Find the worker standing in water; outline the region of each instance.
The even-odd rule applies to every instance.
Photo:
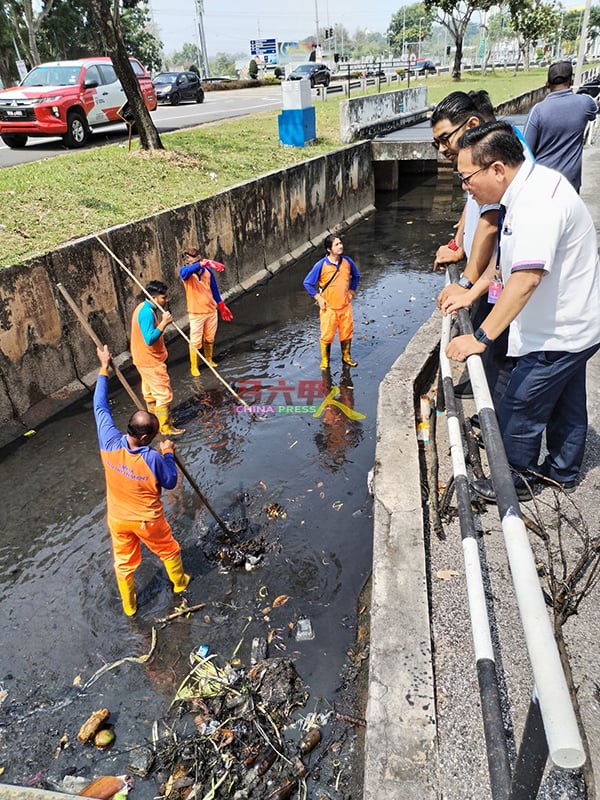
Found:
[[[344,246],[340,237],[330,233],[324,240],[326,255],[316,263],[306,277],[303,284],[308,293],[314,297],[320,309],[320,332],[321,358],[320,369],[329,368],[331,346],[337,330],[341,346],[343,363],[351,367],[357,366],[357,362],[353,361],[351,355],[351,344],[353,332],[353,317],[351,301],[360,279],[360,274],[353,260],[343,254]]]
[[[97,355],[101,366],[94,395],[94,411],[107,490],[107,517],[112,545],[115,574],[124,612],[128,616],[133,616],[138,609],[134,585],[134,573],[141,562],[141,542],[160,558],[172,583],[174,593],[183,593],[191,578],[184,572],[180,548],[165,517],[161,498],[162,488],[173,489],[178,481],[173,442],[167,438],[160,442],[160,453],[149,446],[159,432],[158,416],[140,409],[131,416],[125,435],[116,427],[111,414],[108,401],[108,371],[112,357],[107,346],[97,349]]]
[[[170,417],[170,408],[173,398],[173,394],[167,369],[166,362],[168,355],[164,340],[164,330],[173,320],[172,315],[166,308],[168,288],[162,281],[153,280],[144,289],[153,300],[146,299],[138,305],[133,314],[132,320],[130,348],[133,362],[141,377],[142,392],[149,412],[157,415],[160,426],[160,433],[167,436],[182,435],[186,430],[176,428]]]
[[[219,313],[222,320],[228,322],[233,321],[233,314],[222,300],[213,269],[221,271],[225,267],[217,262],[201,258],[198,249],[190,248],[185,251],[186,264],[179,268],[179,275],[184,285],[190,325],[189,334],[191,345],[189,349],[191,374],[196,377],[200,375],[198,354],[197,350],[203,349],[204,358],[210,366],[218,366],[213,359],[213,352],[218,323]]]

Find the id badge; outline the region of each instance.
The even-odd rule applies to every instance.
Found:
[[[492,280],[489,285],[488,294],[488,302],[491,304],[495,304],[500,297],[503,287],[502,280]]]

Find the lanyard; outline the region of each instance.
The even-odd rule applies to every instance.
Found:
[[[497,248],[496,269],[497,277],[500,273],[501,269],[500,261],[501,263],[501,243],[502,233],[506,212],[506,207],[501,204],[499,209],[498,216],[498,225]]]

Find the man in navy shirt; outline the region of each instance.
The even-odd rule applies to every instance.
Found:
[[[563,61],[549,65],[547,85],[549,92],[543,101],[533,106],[527,119],[523,132],[537,162],[551,168],[555,169],[566,177],[578,193],[581,185],[583,142],[585,130],[588,122],[596,119],[597,107],[595,102],[588,94],[576,94],[572,91],[573,75],[571,62]]]

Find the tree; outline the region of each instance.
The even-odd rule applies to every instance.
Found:
[[[210,63],[210,71],[212,75],[235,75],[235,61],[244,57],[245,53],[230,54],[221,52],[220,51]]]
[[[104,54],[106,46],[104,38],[90,13],[89,3],[85,0],[54,0],[51,8],[42,20],[36,35],[36,43],[39,50],[39,60],[46,61],[76,58]],[[120,23],[124,41],[129,54],[136,57],[151,70],[160,66],[160,52],[162,44],[152,31],[151,19],[148,8],[148,0],[127,0],[122,6]],[[14,11],[13,22],[16,37],[20,45],[23,40],[20,27],[25,27],[25,19],[22,4],[19,0],[11,0]],[[29,62],[33,64],[28,41],[26,47]]]
[[[446,28],[450,34],[455,44],[455,51],[452,78],[457,81],[461,79],[461,65],[463,54],[463,42],[468,23],[476,10],[486,12],[497,4],[497,0],[442,0],[438,3],[434,0],[424,0],[424,6],[428,13],[434,15],[434,20]]]
[[[14,28],[7,4],[0,4],[0,77],[2,84],[6,87],[10,86],[17,75],[15,67],[15,57],[13,41],[14,32]]]
[[[529,51],[532,44],[540,38],[546,39],[558,28],[560,21],[560,6],[553,0],[547,4],[542,0],[509,0],[509,8],[513,26],[518,37],[519,50],[522,55],[524,70],[529,70]]]
[[[87,0],[90,9],[95,18],[106,44],[106,48],[112,60],[115,71],[120,81],[128,101],[140,139],[140,146],[146,150],[164,149],[158,132],[153,123],[141,93],[139,85],[130,62],[120,25],[120,13],[119,0],[100,0]]]
[[[40,57],[37,44],[37,35],[43,21],[50,11],[52,7],[54,0],[42,0],[41,5],[41,10],[36,14],[33,9],[33,4],[32,0],[23,0],[18,4],[13,2],[17,12],[17,5],[21,6],[22,15],[27,29],[28,39],[28,48],[32,66],[35,66],[41,63]]]
[[[54,0],[53,6],[40,29],[38,36],[38,43],[42,61],[46,61],[77,58],[104,53],[104,41],[97,27],[93,22],[87,3],[83,0]]]
[[[194,64],[201,64],[201,52],[195,43],[185,43],[179,51],[176,51],[171,54],[165,59],[169,66],[171,68]]]
[[[148,0],[135,0],[128,5],[124,5],[121,15],[121,27],[125,46],[129,54],[136,57],[151,71],[159,70],[162,62],[161,53],[163,45],[156,33],[151,30],[152,22],[148,6]]]
[[[387,38],[395,56],[404,56],[410,52],[417,53],[419,49],[419,41],[430,36],[433,17],[431,10],[427,10],[423,2],[404,7],[394,14],[387,31]]]

